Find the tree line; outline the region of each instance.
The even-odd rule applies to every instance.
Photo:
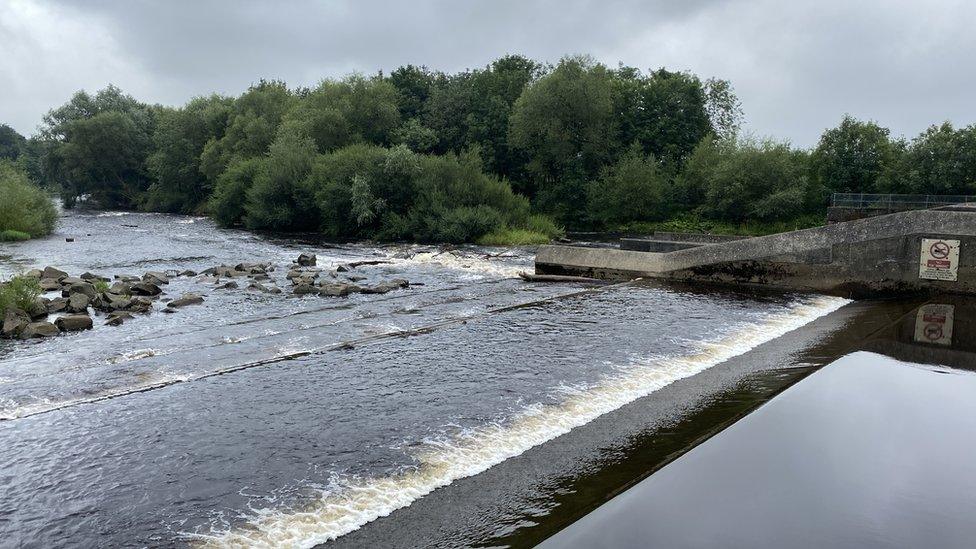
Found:
[[[210,214],[222,225],[281,231],[316,231],[337,238],[464,242],[468,241],[543,240],[558,233],[558,226],[574,229],[605,229],[691,217],[729,223],[781,222],[823,214],[830,192],[905,192],[935,194],[976,194],[976,125],[955,130],[949,123],[933,126],[911,141],[892,138],[885,127],[847,117],[823,134],[814,150],[797,149],[786,142],[740,136],[741,108],[729,82],[661,69],[647,72],[628,66],[609,67],[585,56],[567,57],[552,65],[509,54],[482,68],[450,74],[408,64],[389,73],[326,80],[313,88],[290,88],[281,81],[259,81],[238,97],[215,95],[195,98],[179,108],[142,103],[112,85],[94,94],[80,92],[45,116],[37,134],[27,140],[0,126],[0,156],[15,157],[24,173],[48,188],[57,189],[66,207],[81,199],[99,207]]]

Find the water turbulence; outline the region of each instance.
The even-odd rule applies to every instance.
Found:
[[[8,259],[0,260],[0,274],[51,264],[72,273],[139,274],[147,270],[202,270],[219,263],[270,262],[278,266],[271,280],[287,291],[277,295],[216,289],[188,276],[171,280],[166,293],[200,292],[206,302],[174,313],[143,315],[115,328],[97,322],[93,330],[37,342],[0,342],[0,493],[0,544],[51,546],[310,546],[338,538],[456,481],[482,472],[680,379],[694,375],[839,308],[846,300],[809,296],[685,291],[641,283],[593,287],[577,284],[530,284],[515,278],[518,271],[531,269],[531,250],[466,247],[451,250],[427,246],[324,245],[218,229],[209,220],[148,214],[96,215],[68,213],[60,230],[80,237],[67,246],[63,236],[11,245]],[[300,251],[316,253],[323,268],[370,285],[401,276],[413,284],[394,293],[333,298],[289,295],[283,272]],[[119,231],[122,222],[140,230]]]
[[[712,341],[704,341],[688,355],[646,358],[627,365],[587,387],[562,389],[563,400],[556,404],[536,404],[527,407],[509,420],[469,429],[450,439],[429,440],[414,454],[419,466],[387,477],[345,480],[322,492],[318,500],[302,509],[285,511],[265,510],[240,527],[217,534],[195,536],[201,547],[309,547],[332,540],[411,503],[434,490],[462,478],[474,475],[587,423],[636,399],[647,395],[679,379],[695,374],[782,335],[842,306],[848,301],[838,298],[818,297],[799,301],[786,310]]]

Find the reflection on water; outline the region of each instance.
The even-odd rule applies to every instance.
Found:
[[[971,459],[976,439],[976,343],[973,332],[976,309],[972,300],[952,296],[920,305],[853,346],[855,351],[814,373],[752,413],[549,539],[543,547],[971,547],[976,531],[976,463]],[[710,409],[719,412],[737,400],[726,396]],[[514,538],[514,546],[523,546],[524,538]]]

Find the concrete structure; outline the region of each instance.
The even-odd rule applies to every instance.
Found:
[[[671,251],[658,252],[564,246],[542,246],[537,253],[536,272],[540,274],[567,274],[609,279],[651,277],[687,281],[742,284],[756,284],[858,297],[925,291],[976,294],[976,210],[969,208],[949,208],[942,210],[921,210],[904,212],[767,236],[685,247]],[[919,277],[920,252],[923,239],[959,240],[957,280],[931,280]]]

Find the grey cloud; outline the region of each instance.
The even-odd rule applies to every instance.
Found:
[[[0,11],[0,50],[27,56],[19,41],[39,40],[37,29],[62,33],[60,46],[44,49],[37,60],[0,61],[0,84],[16,79],[17,85],[0,85],[0,118],[29,133],[46,109],[66,100],[76,89],[100,87],[110,81],[145,100],[175,105],[212,90],[235,95],[260,78],[281,78],[293,85],[310,85],[323,78],[357,71],[371,73],[411,62],[449,71],[481,66],[506,53],[520,53],[549,62],[570,53],[590,53],[610,65],[621,62],[643,68],[669,67],[732,80],[744,104],[749,131],[784,138],[802,146],[812,146],[823,129],[836,124],[844,113],[880,121],[898,134],[914,135],[929,124],[948,119],[960,125],[975,122],[969,96],[976,82],[970,59],[976,51],[976,40],[969,31],[976,9],[969,3],[948,0],[925,5],[897,2],[663,1],[467,1],[455,0],[291,2],[221,1],[186,2],[13,0],[15,15]],[[45,68],[35,74],[23,68],[36,64]],[[58,72],[59,63],[75,65]]]

